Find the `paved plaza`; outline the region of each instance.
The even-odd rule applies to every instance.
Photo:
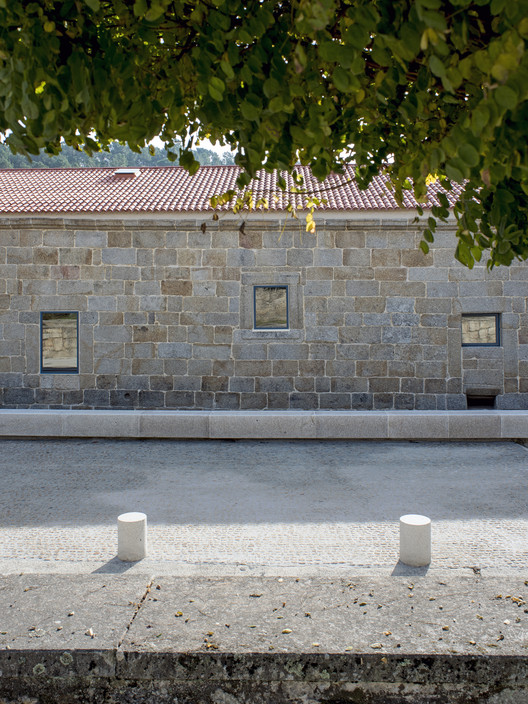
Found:
[[[0,572],[59,572],[120,571],[127,566],[117,561],[117,515],[129,511],[144,511],[149,517],[149,557],[131,570],[153,570],[158,574],[204,573],[267,574],[289,570],[318,573],[367,568],[398,569],[398,517],[406,513],[422,513],[432,518],[433,569],[471,568],[503,571],[528,565],[528,449],[512,442],[474,443],[309,441],[266,441],[50,440],[3,440],[0,461]]]

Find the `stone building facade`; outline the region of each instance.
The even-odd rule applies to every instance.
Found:
[[[528,408],[528,268],[521,263],[488,271],[484,264],[469,270],[454,260],[455,239],[451,227],[438,229],[434,249],[426,256],[417,248],[422,235],[411,210],[375,209],[320,213],[315,236],[280,212],[236,217],[226,212],[216,221],[202,213],[101,214],[89,213],[5,213],[0,221],[0,405],[7,408],[182,409],[462,409],[476,405],[506,409]],[[259,287],[272,292],[277,309],[272,326],[254,324],[262,301],[271,300],[269,295],[257,296]],[[67,339],[69,363],[55,363],[48,332],[50,325],[59,346]],[[72,340],[72,319],[77,326],[77,351]]]

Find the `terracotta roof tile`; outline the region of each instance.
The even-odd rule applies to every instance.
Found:
[[[109,213],[172,212],[186,213],[212,211],[209,199],[236,187],[235,183],[240,171],[237,166],[203,166],[192,178],[183,167],[140,167],[136,176],[115,174],[117,168],[0,169],[0,213]],[[327,201],[319,209],[325,211],[377,210],[398,209],[396,201],[386,187],[386,180],[378,175],[367,190],[360,190],[354,182],[352,166],[343,175],[331,174],[322,184],[313,177],[308,168],[299,166],[297,170],[304,178],[305,185],[311,187],[315,195]],[[300,210],[303,206],[302,196],[274,190],[278,173],[259,172],[258,177],[251,184],[255,201],[263,197],[269,198],[269,211],[284,211],[290,199]],[[437,203],[435,195],[441,188],[438,183],[430,186],[426,207]],[[404,197],[404,208],[413,210],[417,204],[409,192]],[[289,189],[294,186],[293,178],[283,173]],[[460,187],[447,196],[453,205]],[[223,205],[220,210],[229,210],[229,205]]]

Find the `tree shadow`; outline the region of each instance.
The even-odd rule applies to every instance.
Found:
[[[253,441],[63,440],[3,440],[0,461],[0,526],[56,526],[75,527],[114,524],[118,515],[130,511],[146,512],[150,525],[211,525],[357,523],[392,523],[408,512],[427,515],[434,521],[505,519],[528,519],[528,508],[523,496],[528,483],[528,459],[525,449],[513,443],[431,443],[347,441]]]

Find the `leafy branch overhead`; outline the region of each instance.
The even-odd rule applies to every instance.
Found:
[[[409,187],[421,201],[429,178],[441,178],[447,190],[452,182],[465,184],[455,208],[458,238],[457,257],[469,267],[488,249],[491,264],[510,264],[514,258],[528,258],[528,53],[528,0],[199,0],[192,2],[174,0],[0,0],[0,132],[15,153],[37,154],[42,147],[49,153],[60,152],[60,140],[91,153],[118,139],[137,151],[158,134],[171,152],[181,140],[180,163],[193,172],[199,167],[192,153],[193,140],[204,138],[235,148],[242,172],[237,185],[243,190],[259,168],[293,171],[296,162],[309,166],[319,180],[351,161],[355,163],[358,186],[365,187],[380,170],[388,174],[398,200]],[[423,250],[433,238],[437,221],[447,217],[445,203],[435,208],[424,233]]]

